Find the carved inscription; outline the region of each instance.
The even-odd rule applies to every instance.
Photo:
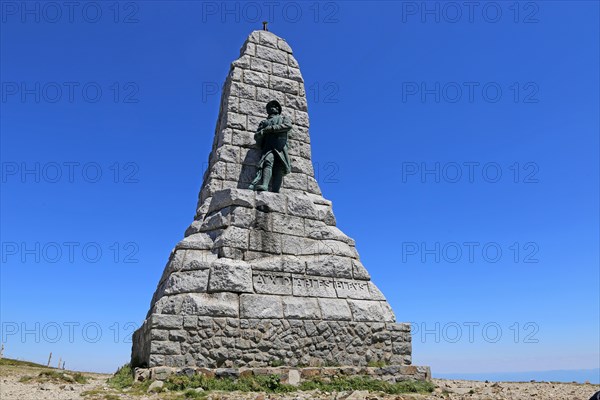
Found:
[[[372,296],[369,290],[369,286],[367,281],[357,281],[351,280],[335,279],[335,285],[337,296],[341,298],[368,299],[370,299]]]
[[[253,281],[255,292],[262,294],[271,294],[288,295],[292,294],[296,296],[319,297],[365,299],[372,299],[375,295],[369,290],[369,281],[362,281],[302,275],[270,273],[259,271],[253,271]]]
[[[271,294],[292,295],[292,281],[291,274],[274,274],[258,272],[253,272],[253,284],[256,293],[265,294]]]
[[[293,294],[296,296],[323,297],[330,297],[334,298],[338,296],[335,289],[334,279],[315,276],[293,275]]]

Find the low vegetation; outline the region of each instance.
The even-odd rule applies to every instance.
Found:
[[[74,373],[58,371],[50,370],[40,372],[37,376],[23,376],[19,381],[23,383],[34,382],[46,382],[57,383],[84,384],[88,382],[88,378],[80,373]]]
[[[365,376],[363,377],[337,377],[329,380],[315,379],[300,383],[299,390],[313,390],[317,389],[328,392],[340,391],[365,390],[390,394],[413,393],[428,393],[433,391],[435,387],[434,383],[421,381],[403,381],[395,383],[390,383]]]
[[[6,358],[2,358],[0,361],[0,367],[7,367],[7,371],[11,369],[25,371],[33,375],[24,375],[18,380],[22,383],[42,383],[73,384],[84,384],[88,382],[88,378],[81,373],[52,368],[36,363]]]
[[[39,364],[27,361],[16,360],[7,358],[0,358],[0,366],[5,366],[26,367],[47,368],[46,366]]]
[[[189,389],[196,389],[200,388],[206,391],[230,391],[283,393],[298,390],[294,386],[281,383],[278,375],[241,377],[237,379],[225,378],[211,378],[201,375],[195,375],[191,377],[183,376],[171,376],[165,382],[165,388],[174,391],[185,391]]]
[[[301,391],[321,390],[325,392],[342,391],[365,390],[394,394],[407,393],[431,393],[435,387],[431,382],[409,381],[394,383],[385,382],[368,377],[336,377],[329,379],[318,378],[306,381],[297,386],[281,383],[279,376],[275,374],[267,376],[248,376],[235,379],[229,378],[217,378],[200,375],[187,376],[183,375],[172,375],[164,381],[163,391],[167,390],[172,393],[176,391],[181,398],[190,399],[203,398],[211,391],[228,391],[282,393]],[[134,382],[132,369],[128,363],[118,370],[107,382],[112,389],[122,390],[126,389],[128,393],[145,393],[151,383],[150,381]]]
[[[128,387],[132,387],[134,382],[133,376],[133,372],[130,364],[125,364],[117,370],[113,376],[107,380],[110,387],[117,389],[123,389]]]

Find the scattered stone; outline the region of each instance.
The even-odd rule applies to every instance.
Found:
[[[134,380],[140,382],[146,380],[150,378],[150,371],[149,369],[139,368],[135,368],[134,371]]]
[[[152,380],[164,380],[174,372],[172,368],[168,367],[156,367],[151,369],[150,376]]]
[[[364,390],[358,391],[360,390],[356,390],[346,397],[345,396],[345,400],[365,400],[369,394],[369,391]]]
[[[157,381],[159,380],[152,382],[148,388],[147,392],[149,393],[158,392],[162,391],[162,390],[164,386],[164,382],[162,381]]]

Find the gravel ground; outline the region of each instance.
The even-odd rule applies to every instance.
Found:
[[[294,399],[303,400],[317,399],[322,400],[374,400],[378,399],[395,400],[432,400],[436,399],[460,400],[464,399],[475,400],[588,400],[596,392],[600,390],[600,385],[565,383],[535,382],[516,383],[506,382],[491,382],[487,383],[475,381],[449,380],[433,379],[437,387],[433,393],[426,395],[389,395],[361,391],[325,393],[320,391],[302,392],[287,394],[244,393],[238,392],[227,393],[219,392],[212,392],[205,398],[213,400],[290,400]],[[167,393],[139,396],[135,396],[117,392],[106,386],[106,380],[110,375],[85,373],[89,380],[87,384],[62,384],[32,381],[23,383],[19,381],[23,376],[37,376],[42,369],[31,367],[1,366],[0,371],[0,400],[74,400],[79,399],[96,400],[144,400],[173,399],[177,398],[176,393]],[[82,392],[94,390],[94,395],[82,396]]]

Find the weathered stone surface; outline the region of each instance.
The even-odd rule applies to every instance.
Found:
[[[175,329],[179,328],[183,326],[183,317],[176,315],[165,315],[153,314],[151,320],[151,328],[168,329]]]
[[[331,207],[329,206],[322,205],[316,204],[315,206],[317,215],[317,219],[321,220],[327,224],[327,225],[334,226],[336,225],[336,220]]]
[[[370,298],[374,300],[379,300],[386,301],[385,297],[381,291],[377,288],[373,282],[368,282],[368,286],[370,294]]]
[[[254,100],[256,97],[256,89],[254,86],[246,84],[239,82],[232,82],[230,87],[231,95],[237,97],[244,99]]]
[[[352,271],[354,279],[358,279],[367,280],[371,279],[369,274],[363,265],[359,260],[353,259],[352,262],[352,266],[353,270]]]
[[[302,256],[312,256],[315,258],[328,253],[322,253],[322,247],[318,241],[309,238],[287,235],[281,235],[281,252],[286,255],[299,257]]]
[[[207,250],[212,248],[213,243],[209,235],[202,233],[197,233],[188,236],[176,245],[176,249],[184,249],[203,250]]]
[[[296,59],[290,54],[288,56],[288,65],[295,68],[299,68],[299,65]]]
[[[306,263],[297,257],[289,255],[282,256],[276,256],[261,258],[251,262],[253,270],[279,272],[298,273],[303,274],[306,269]]]
[[[348,321],[352,319],[352,314],[347,302],[345,299],[338,299],[318,298],[319,303],[322,317],[325,320],[339,320]]]
[[[268,74],[259,72],[251,71],[245,71],[244,76],[244,83],[256,86],[265,87],[269,87],[269,78]],[[261,114],[255,113],[256,116]],[[253,60],[258,60],[257,58]],[[265,62],[262,59],[261,61]]]
[[[163,341],[167,341],[169,337],[169,330],[155,329],[153,329],[150,334],[152,340]]]
[[[284,180],[283,188],[291,191],[300,192],[304,192],[308,190],[308,175],[302,173],[292,172],[286,176]]]
[[[314,204],[308,197],[304,196],[290,196],[288,199],[288,212],[290,215],[297,216],[304,218],[318,219],[317,211]]]
[[[321,246],[321,252],[325,254],[330,254],[347,257],[354,258],[358,258],[358,254],[355,248],[343,242],[335,240],[320,240],[319,243]]]
[[[267,31],[262,30],[264,31],[259,31],[258,43],[269,47],[277,48],[278,37],[272,33]]]
[[[184,269],[184,264],[185,250],[179,250],[175,249],[170,253],[169,259],[161,277],[159,283],[164,281],[171,273],[180,271]]]
[[[230,214],[230,224],[237,227],[248,229],[250,228],[255,218],[256,214],[253,210],[248,208],[242,207],[234,207]]]
[[[176,272],[171,274],[167,281],[164,293],[166,295],[193,292],[206,292],[208,280],[208,270],[198,270],[194,271]]]
[[[221,209],[233,205],[237,205],[245,207],[254,207],[255,201],[254,192],[242,189],[225,189],[223,190],[217,191],[213,194],[210,205],[209,212]]]
[[[343,242],[351,246],[355,246],[355,241],[347,236],[337,227],[325,224],[322,220],[313,220],[307,219],[305,226],[306,235],[314,239],[330,240],[334,240]]]
[[[231,293],[200,293],[198,294],[190,294],[175,296],[181,299],[180,313],[184,315],[203,316],[234,317],[238,317],[239,313],[239,304],[238,295]]]
[[[311,258],[307,263],[307,274],[345,278],[352,278],[352,269],[351,259],[347,257],[342,257],[334,255],[322,255],[323,256]],[[330,250],[327,245],[321,245],[322,250],[323,252],[328,251],[324,254],[329,254]]]
[[[249,247],[248,245],[249,250],[264,252],[274,254],[280,254],[282,250],[282,241],[281,234],[273,232],[262,230],[252,230],[250,232]]]
[[[389,322],[393,322],[396,320],[395,315],[391,307],[387,302],[388,301],[380,301],[381,306],[384,319],[384,321]]]
[[[204,222],[198,227],[198,231],[209,231],[219,229],[226,229],[230,222],[229,209],[228,207],[206,217]]]
[[[321,317],[320,309],[316,298],[286,296],[282,297],[284,316],[289,319],[314,319],[319,320]]]
[[[220,259],[211,264],[210,273],[210,278],[208,284],[208,292],[233,292],[237,293],[248,292],[253,292],[252,277],[252,271],[251,267],[248,263],[238,260]]]
[[[287,198],[285,195],[278,193],[274,193],[266,191],[256,193],[256,208],[263,211],[268,212],[272,211],[283,214],[286,213],[286,206]]]
[[[151,369],[150,378],[153,380],[164,380],[170,375],[174,373],[175,371],[173,368],[162,366],[158,367],[156,367]]]
[[[282,301],[280,296],[244,294],[240,296],[240,312],[242,318],[283,318],[283,308]]]
[[[269,48],[269,47],[258,45],[256,48],[256,57],[266,60],[283,64],[287,64],[288,60],[287,55],[285,52]]]
[[[354,321],[386,321],[381,305],[379,301],[361,300],[357,300],[349,299],[348,301],[353,317]]]
[[[236,226],[231,226],[226,229],[223,232],[216,240],[214,243],[214,247],[233,247],[241,249],[245,249],[248,248],[248,239],[249,233],[248,229],[241,228]]]
[[[297,236],[304,236],[304,219],[298,217],[277,213],[273,213],[273,230],[279,233]]]
[[[300,372],[299,371],[294,369],[295,370],[290,370],[288,373],[287,382],[284,383],[286,383],[293,386],[297,386],[300,384],[301,380]]]
[[[256,71],[261,72],[267,74],[267,79],[269,74],[273,73],[272,72],[272,63],[269,61],[253,57],[252,56],[250,63],[250,69]],[[255,115],[262,115],[263,113],[263,108],[260,109],[261,113]]]
[[[176,346],[164,346],[168,342],[161,339],[153,350],[160,350],[161,354],[155,354],[153,360],[162,360],[169,365],[176,366],[188,359],[194,360],[196,365],[204,368],[231,367],[234,361],[223,362],[224,351],[236,355],[235,365],[242,365],[248,367],[262,367],[270,361],[284,362],[285,368],[265,368],[253,371],[255,375],[269,375],[276,374],[283,377],[290,368],[299,364],[321,366],[334,363],[363,366],[357,369],[347,368],[342,373],[346,375],[361,374],[368,374],[363,368],[370,362],[382,362],[389,365],[393,360],[402,362],[410,356],[405,353],[410,350],[410,342],[397,335],[386,334],[384,329],[387,325],[380,322],[327,321],[307,319],[281,319],[279,306],[276,318],[265,318],[265,314],[258,318],[240,319],[198,317],[198,328],[188,327],[185,333],[180,330],[167,331],[175,339]],[[307,312],[300,308],[299,299],[286,296],[264,296],[270,301],[266,304],[264,299],[256,299],[252,306],[263,304],[271,311],[273,303],[269,297],[284,299],[287,310],[305,316]],[[178,341],[181,337],[196,338],[192,346]],[[305,377],[317,376],[306,371],[300,374]],[[406,373],[396,369],[386,372],[395,374]],[[178,344],[182,355],[163,353],[176,353]],[[311,302],[321,302],[321,299],[307,299]],[[363,342],[368,349],[360,351]],[[307,306],[313,310],[314,303]],[[241,295],[249,298],[256,295]],[[401,331],[390,331],[403,335]],[[201,374],[212,374],[209,370]],[[240,375],[247,372],[239,370]],[[332,375],[336,372],[329,370]],[[305,342],[306,346],[299,344]]]

